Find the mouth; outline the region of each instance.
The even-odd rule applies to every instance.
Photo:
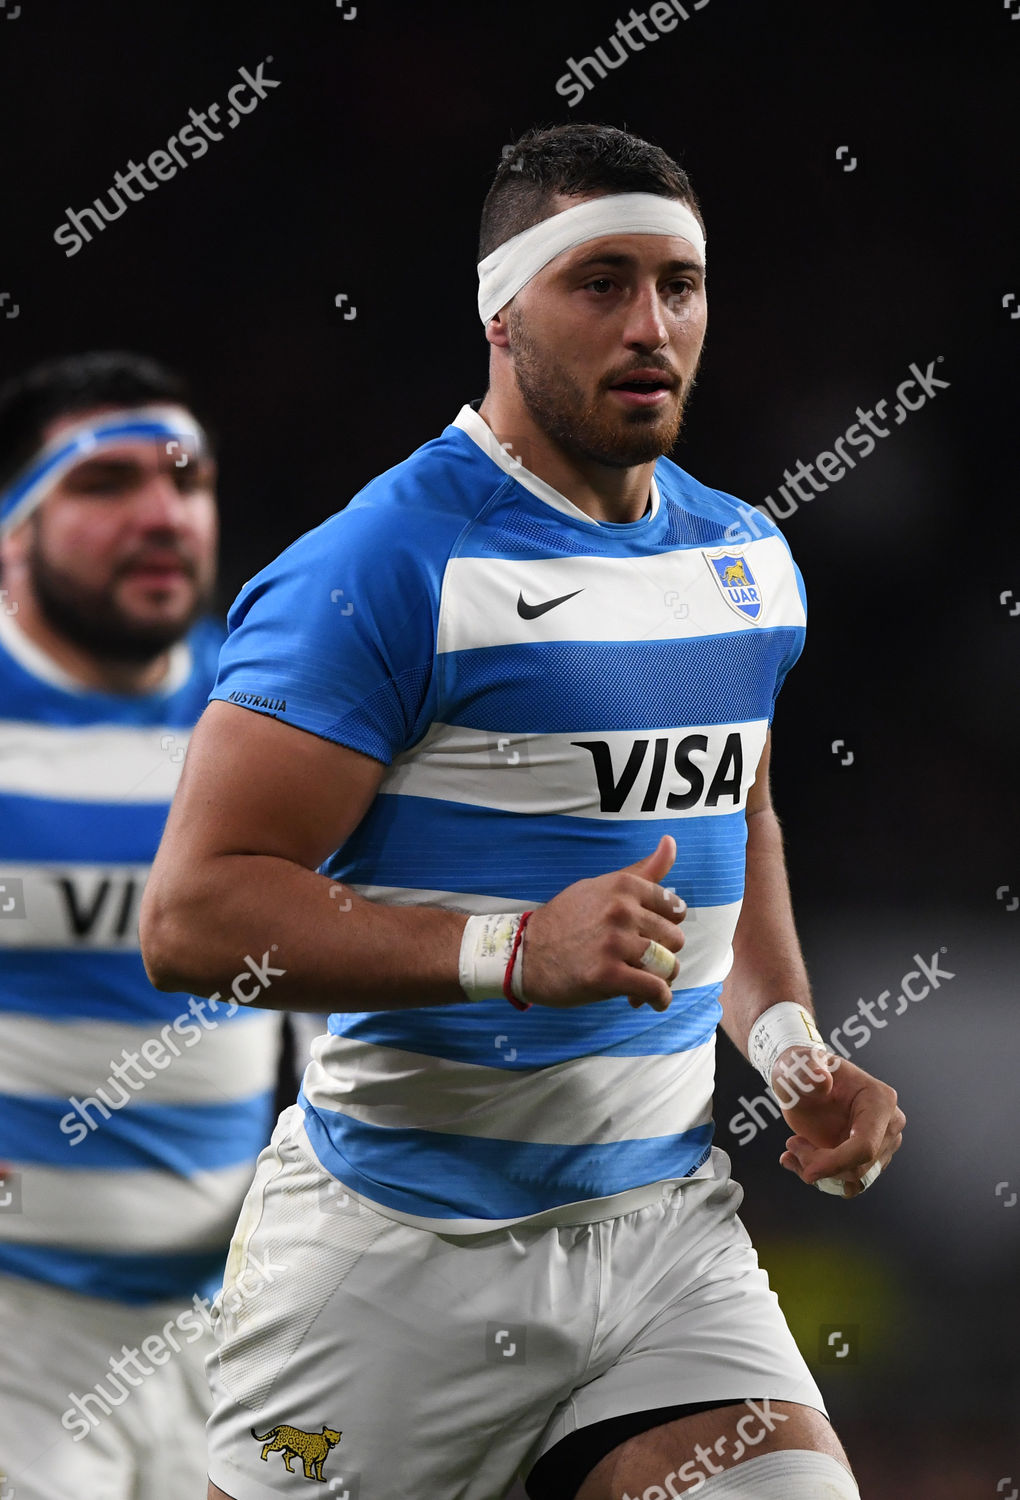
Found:
[[[672,394],[674,386],[664,377],[651,377],[621,381],[610,388],[610,392],[629,406],[654,406],[663,404]]]
[[[149,560],[132,564],[124,569],[124,576],[149,583],[165,584],[174,582],[191,577],[191,569],[180,560]]]

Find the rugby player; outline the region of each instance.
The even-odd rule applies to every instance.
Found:
[[[891,1087],[825,1051],[814,1022],[768,781],[775,697],[805,638],[804,583],[774,524],[670,462],[706,335],[705,225],[687,175],[659,147],[604,125],[530,131],[506,157],[483,204],[478,308],[490,349],[487,395],[254,576],[234,603],[211,703],[197,727],[142,912],[143,957],[157,987],[220,988],[242,952],[262,952],[275,977],[264,1003],[331,1013],[294,1106],[284,1110],[239,1220],[230,1266],[237,1276],[253,1254],[288,1267],[211,1356],[210,1498],[252,1500],[293,1493],[292,1471],[367,1496],[497,1500],[521,1475],[533,1500],[659,1500],[697,1486],[706,1499],[841,1500],[858,1494],[848,1461],[737,1214],[743,1192],[712,1139],[711,1102],[717,1025],[784,1091],[790,1135],[781,1165],[852,1199],[888,1167],[905,1123]],[[399,387],[382,386],[378,421],[399,420]],[[410,326],[428,356],[433,303]]]
[[[97,352],[51,360],[18,377],[0,392],[0,1185],[0,1466],[16,1499],[190,1500],[206,1482],[205,1426],[210,1401],[204,1370],[211,1300],[220,1285],[231,1230],[271,1127],[280,1016],[151,988],[138,951],[137,917],[141,895],[194,725],[214,679],[223,628],[208,615],[218,547],[214,457],[180,378],[151,359],[124,353]]]

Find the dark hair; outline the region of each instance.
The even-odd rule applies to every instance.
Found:
[[[486,196],[482,209],[478,255],[479,262],[510,238],[549,216],[554,194],[587,197],[609,192],[646,192],[680,200],[690,207],[704,230],[699,204],[686,173],[664,150],[629,132],[605,125],[580,123],[530,129],[507,151]]]
[[[154,359],[126,351],[96,351],[45,360],[5,384],[0,391],[0,489],[7,484],[33,456],[40,445],[44,428],[56,417],[102,405],[133,407],[155,402],[171,402],[195,411],[186,382],[181,376]]]

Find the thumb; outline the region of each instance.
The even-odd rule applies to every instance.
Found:
[[[652,852],[636,862],[624,868],[649,880],[658,882],[666,875],[676,861],[676,845],[672,835],[663,835]]]

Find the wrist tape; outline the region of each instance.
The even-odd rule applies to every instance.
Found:
[[[468,1000],[473,1001],[504,997],[503,981],[524,913],[494,913],[470,916],[463,932],[459,961],[459,982]],[[521,951],[519,946],[510,983],[513,994],[523,1002]]]
[[[771,1088],[771,1074],[775,1063],[782,1051],[791,1046],[803,1045],[827,1052],[828,1048],[817,1028],[814,1018],[803,1006],[790,1002],[781,1002],[770,1007],[760,1015],[753,1025],[748,1037],[748,1058],[762,1075],[767,1085]]]

